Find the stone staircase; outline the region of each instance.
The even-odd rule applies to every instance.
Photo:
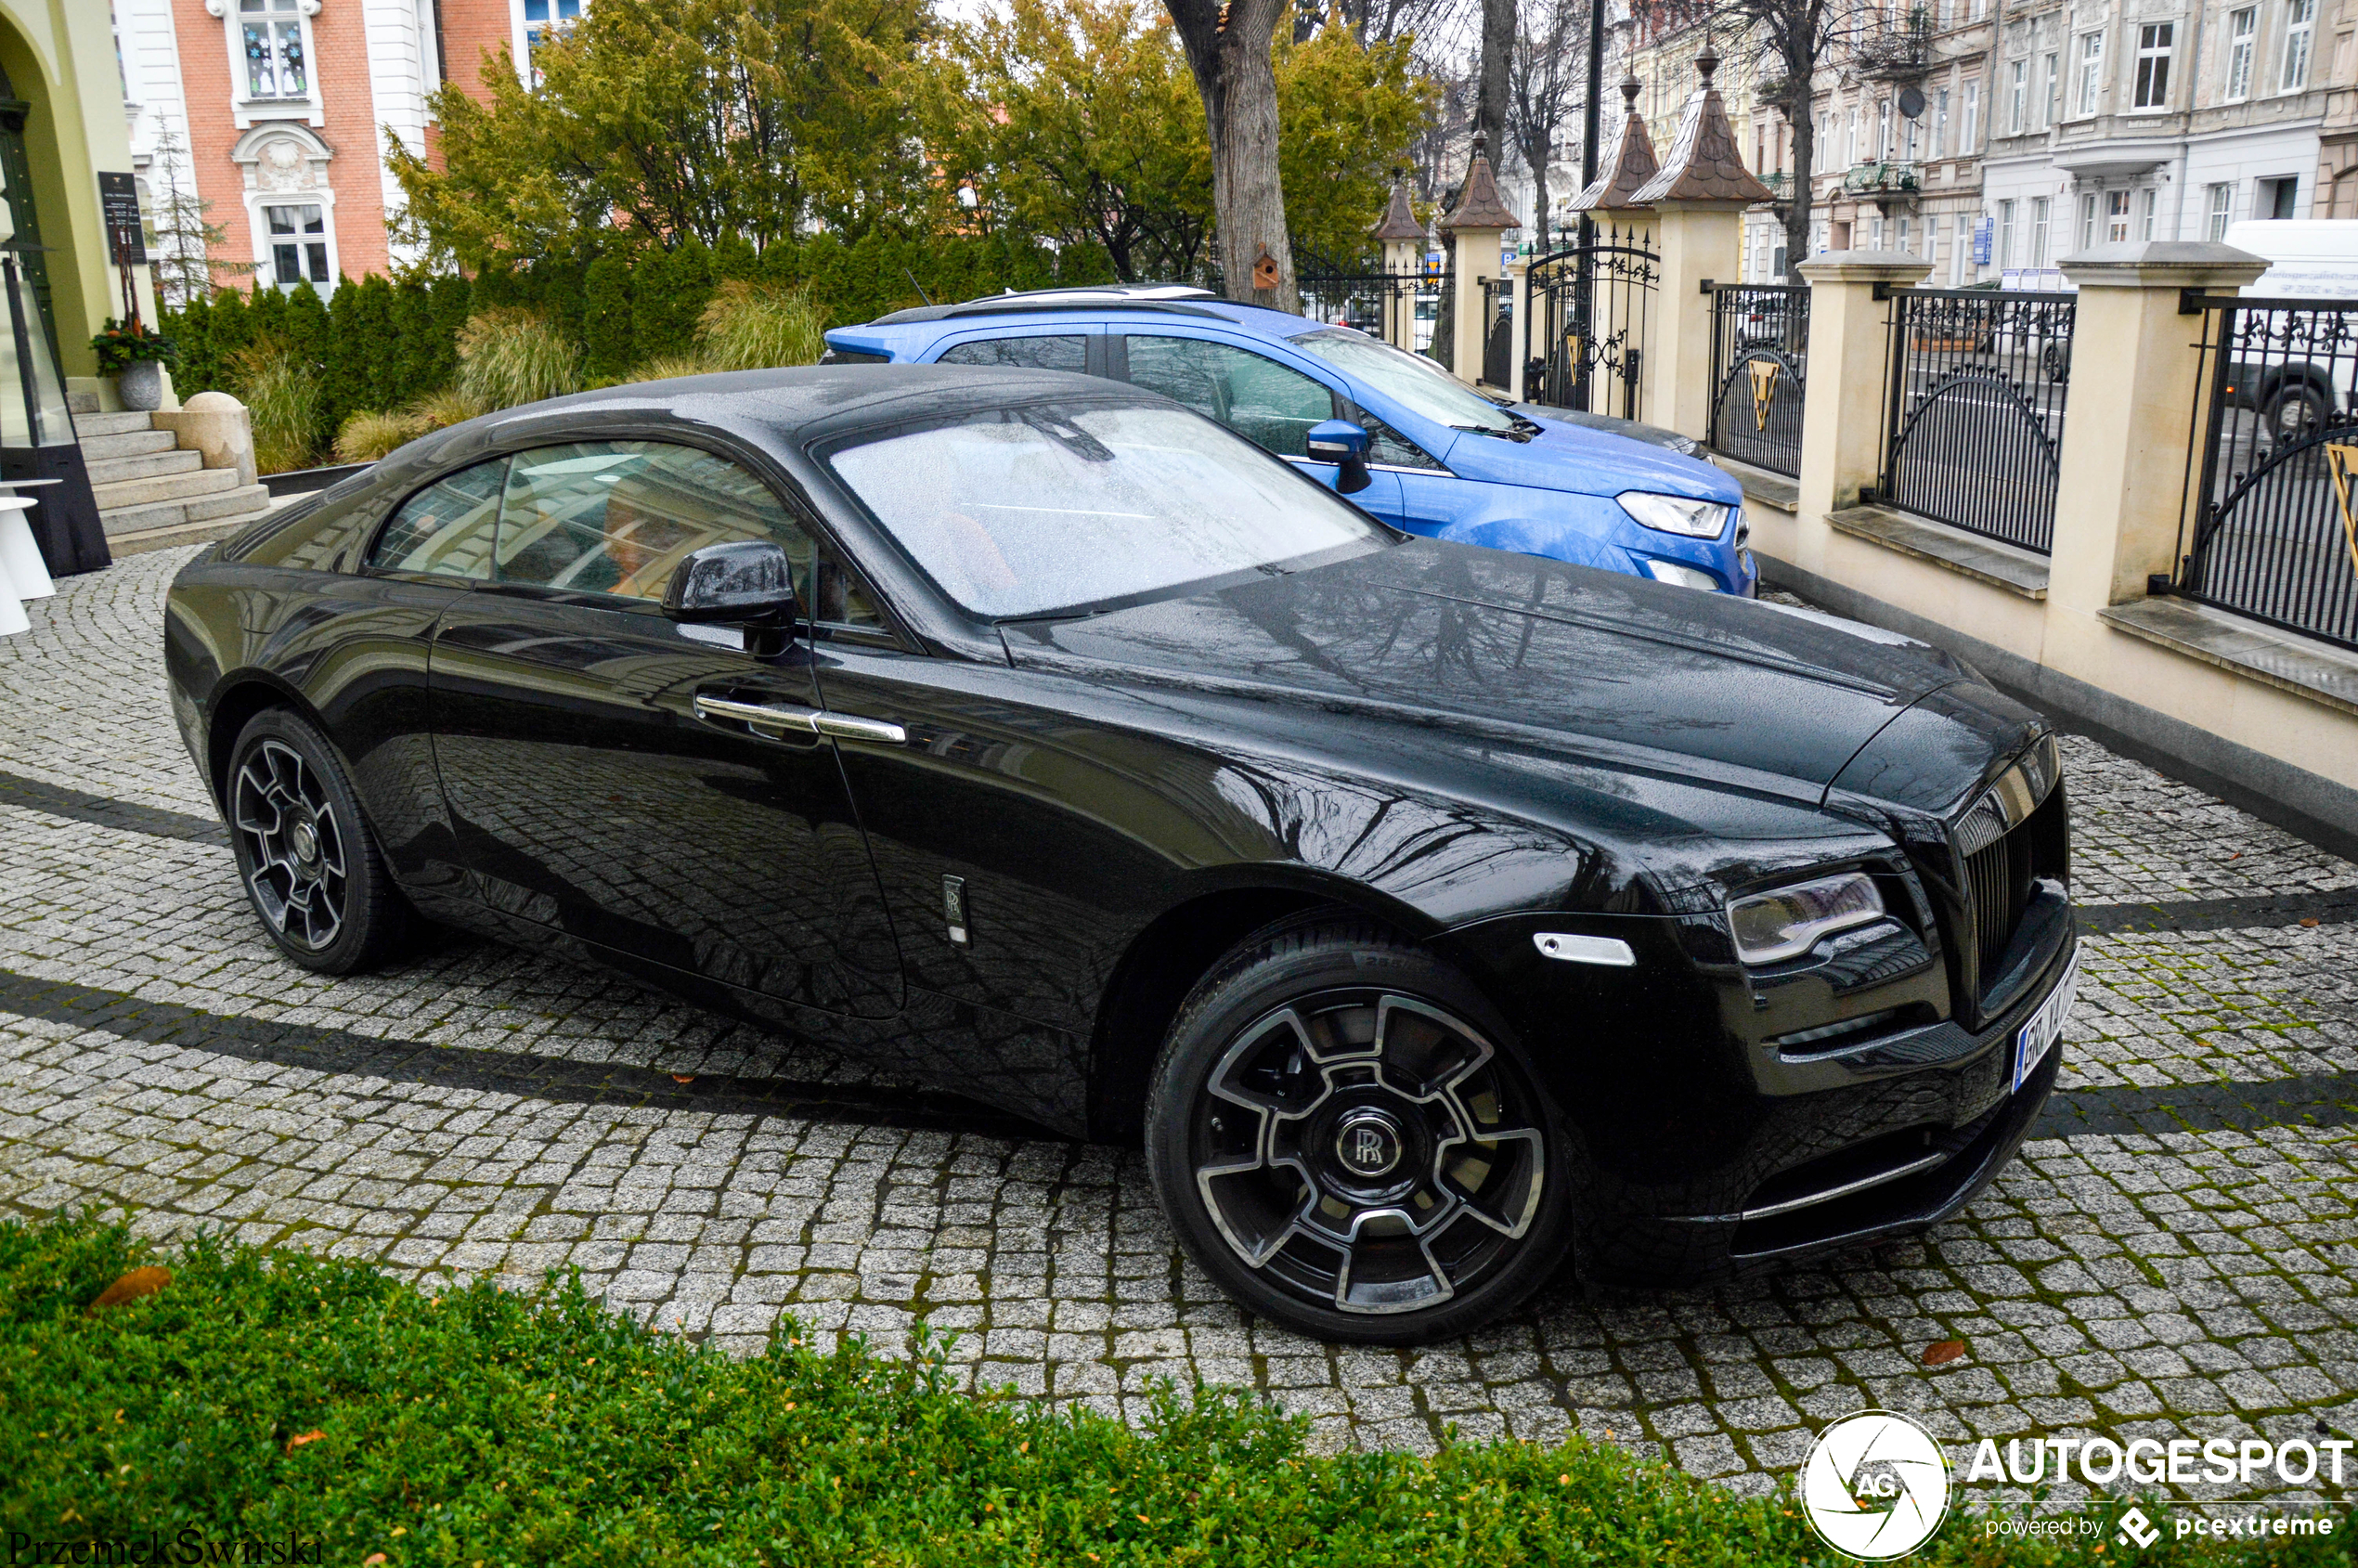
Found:
[[[271,508],[271,497],[263,484],[240,486],[234,469],[204,469],[200,452],[177,449],[174,432],[156,429],[146,412],[97,412],[94,396],[78,393],[71,401],[76,434],[110,550],[119,554],[223,538]]]

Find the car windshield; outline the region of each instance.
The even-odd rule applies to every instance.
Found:
[[[1173,408],[1049,405],[982,411],[897,431],[832,453],[829,464],[922,570],[962,607],[987,619],[1012,619],[1072,614],[1177,587],[1250,572],[1279,573],[1388,544],[1393,536],[1290,467],[1198,414]]]
[[[1289,342],[1401,403],[1414,412],[1451,427],[1505,434],[1521,430],[1527,423],[1468,388],[1432,361],[1353,330],[1328,327],[1292,338]]]

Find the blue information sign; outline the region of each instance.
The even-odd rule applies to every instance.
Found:
[[[1988,266],[1992,257],[1992,219],[1986,214],[1977,217],[1973,233],[1973,260],[1976,266]]]

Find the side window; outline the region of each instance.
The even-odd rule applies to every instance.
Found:
[[[1362,415],[1362,422],[1369,436],[1367,459],[1371,463],[1414,469],[1445,472],[1441,464],[1412,441],[1372,415]]]
[[[937,363],[1007,367],[1081,372],[1086,368],[1086,338],[1081,335],[1048,335],[1002,338],[962,343],[940,354]]]
[[[658,442],[586,442],[515,453],[507,476],[496,551],[499,581],[659,602],[678,562],[706,544],[750,539],[779,543],[791,560],[797,592],[817,618],[858,625],[881,624],[875,608],[831,563],[821,570],[812,538],[760,481],[734,463],[699,449]]]
[[[1130,335],[1126,343],[1131,382],[1140,386],[1170,397],[1218,421],[1279,456],[1306,456],[1306,433],[1312,426],[1334,417],[1334,398],[1322,383],[1259,355],[1217,343],[1177,337]]]
[[[432,574],[481,581],[490,577],[494,533],[509,460],[503,457],[453,473],[419,492],[404,504],[380,535],[368,561],[372,568],[392,572]]]

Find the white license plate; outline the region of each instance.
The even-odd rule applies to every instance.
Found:
[[[2060,1036],[2075,998],[2079,973],[2079,955],[2076,947],[2065,976],[2033,1015],[2019,1029],[2015,1045],[2012,1089],[2017,1092]]]

